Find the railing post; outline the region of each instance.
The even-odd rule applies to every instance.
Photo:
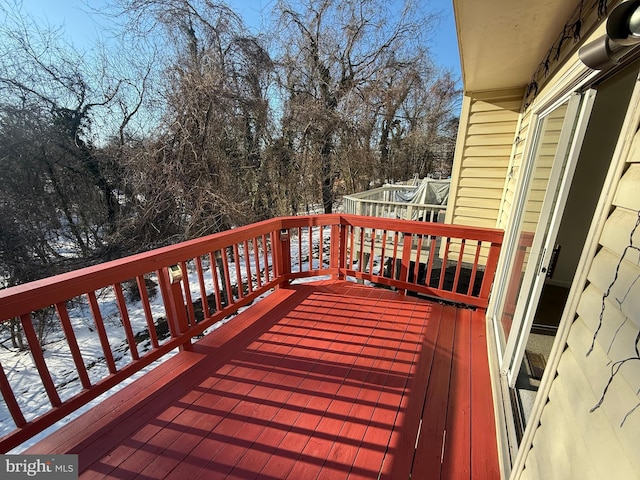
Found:
[[[346,253],[347,245],[346,226],[341,224],[331,225],[331,236],[330,259],[330,268],[336,270],[333,276],[334,280],[340,280],[344,279],[344,274],[343,272],[346,267]]]
[[[479,297],[480,298],[488,302],[489,296],[493,282],[497,267],[498,259],[500,252],[501,246],[500,244],[492,243],[490,247],[485,270],[482,281]]]
[[[289,275],[291,272],[291,261],[290,240],[289,229],[281,229],[278,238],[278,276],[285,278],[281,284],[282,287],[288,287],[290,284],[289,279]]]
[[[166,291],[165,309],[167,316],[167,321],[172,337],[176,338],[183,337],[183,342],[178,349],[192,351],[191,337],[185,335],[189,328],[186,310],[186,306],[183,295],[181,283],[183,278],[183,274],[179,265],[175,265],[163,269],[160,280],[164,284],[162,289],[164,294]]]

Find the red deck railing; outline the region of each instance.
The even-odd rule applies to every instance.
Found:
[[[42,413],[26,415],[24,401],[9,380],[4,367],[0,364],[0,390],[16,428],[0,439],[0,453],[12,449],[175,349],[190,349],[192,339],[275,288],[286,286],[292,279],[330,275],[337,278],[351,278],[486,309],[502,240],[502,232],[498,230],[346,215],[322,215],[278,218],[10,288],[0,291],[0,322],[20,321],[40,384],[28,387],[46,392],[49,402]],[[75,382],[77,386],[61,395],[61,386],[55,381],[34,327],[34,313],[49,308],[64,335],[73,380],[65,379],[65,385]],[[101,352],[90,357],[73,326],[78,314],[69,311],[82,312],[82,321],[101,346]],[[108,336],[104,311],[114,311],[122,334],[118,339]],[[152,302],[148,290],[149,283],[158,285],[161,298],[160,312]],[[126,297],[132,290],[140,296],[135,311]],[[102,369],[91,368],[98,363],[105,365]],[[169,333],[163,337],[164,323]]]

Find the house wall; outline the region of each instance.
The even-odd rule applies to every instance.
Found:
[[[515,453],[510,479],[640,479],[640,229],[640,90],[637,80],[634,94],[622,105],[609,103],[608,108],[629,110],[619,135],[613,135],[616,145],[612,156],[610,148],[597,142],[584,144],[582,171],[576,171],[575,188],[586,189],[597,204],[583,248],[574,246],[576,233],[569,218],[559,233],[559,240],[581,256],[575,269],[576,257],[564,259],[573,266],[558,265],[558,281],[565,284],[573,282],[558,333],[529,423],[517,453],[500,449],[508,464],[508,453]],[[505,114],[503,130],[495,130],[497,135],[513,131],[510,149],[503,138],[490,141],[493,115],[474,115],[474,110],[488,103],[494,105],[509,97],[506,92],[466,93],[463,104],[447,219],[449,223],[505,228],[512,216],[520,170],[525,160],[533,114],[537,107],[575,89],[590,73],[578,59],[577,48],[605,33],[604,14],[594,10],[590,15],[597,20],[584,21],[581,42],[563,42],[567,51],[543,80],[538,79],[537,98],[525,98],[525,108],[515,104],[524,91],[512,90],[509,107],[492,110],[496,117]],[[599,168],[603,165],[608,171],[603,187],[589,188],[590,174],[590,167]],[[606,122],[607,112],[596,112],[602,123],[591,127],[605,136],[614,126]],[[503,408],[494,392],[498,422]],[[497,367],[493,364],[494,382],[497,377]],[[609,2],[609,8],[619,2]],[[507,427],[499,423],[502,432]]]
[[[578,56],[577,49],[581,45],[575,42],[566,41],[566,31],[558,32],[559,37],[553,45],[545,58],[540,58],[541,63],[532,75],[532,82],[535,81],[536,87],[532,89],[527,87],[522,108],[522,116],[515,139],[513,153],[510,160],[496,226],[503,229],[507,229],[516,197],[516,192],[522,166],[525,158],[529,137],[531,133],[530,128],[536,103],[540,103],[554,86],[565,81],[572,76],[572,71]],[[606,29],[597,1],[586,5],[583,1],[580,7],[567,21],[566,28],[580,24],[580,29],[584,40],[581,44],[589,42],[605,33]],[[607,8],[611,8],[620,1],[614,0],[607,3]]]
[[[457,139],[449,198],[444,223],[492,228],[496,227],[508,167],[512,152],[515,135],[518,128],[524,89],[510,89],[490,92],[467,92],[464,96]],[[466,245],[463,262],[474,263],[475,245]],[[460,243],[455,241],[450,244],[449,258],[456,258],[459,253]],[[480,253],[479,264],[485,264],[489,248],[483,248]],[[439,253],[442,258],[444,253],[442,248]]]
[[[496,228],[501,200],[522,104],[524,89],[510,89],[501,91],[481,92],[468,92],[464,95],[452,175],[452,181],[445,222],[462,225]]]
[[[508,224],[512,209],[515,201],[516,189],[520,175],[520,171],[523,163],[523,156],[527,142],[526,141],[532,118],[531,109],[527,109],[523,114],[517,130],[512,153],[508,167],[508,173],[504,179],[503,192],[501,198],[496,225],[497,228],[506,229]]]

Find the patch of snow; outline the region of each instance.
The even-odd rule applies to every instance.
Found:
[[[6,328],[0,338],[0,364],[3,368],[26,420],[30,421],[50,410],[51,405],[29,351],[17,351],[9,346],[11,342]],[[76,298],[67,303],[68,314],[91,382],[95,383],[109,376],[109,372],[87,297]],[[45,361],[59,396],[63,401],[80,392],[82,387],[64,332],[59,328],[49,334],[43,347]],[[118,369],[130,363],[132,359],[113,287],[106,287],[96,292],[100,312],[116,365]],[[309,236],[306,229],[299,242],[296,235],[291,237],[292,272],[303,272],[309,270],[309,253],[311,250],[313,270],[320,267],[318,258],[319,242],[319,229],[323,228],[322,242],[323,262],[328,267],[330,238],[328,227],[313,227],[313,244],[309,246]],[[175,354],[174,350],[111,389],[8,453],[20,453],[142,376]],[[125,290],[127,313],[134,334],[138,340],[136,345],[140,356],[151,349],[143,306],[141,300],[131,300]],[[259,254],[258,265],[252,252],[245,252],[243,245],[238,245],[241,282],[246,286],[246,253],[254,281],[257,274],[265,281],[264,269],[272,270],[272,264],[264,265],[264,257]],[[202,294],[194,260],[187,262],[188,270],[186,274],[193,303],[200,299]],[[16,428],[4,399],[0,404],[0,437],[8,434]],[[149,300],[154,321],[167,316],[159,287],[156,294],[150,296]],[[202,257],[205,293],[214,291],[214,281],[211,267],[207,257]],[[232,284],[237,287],[236,263],[229,261],[229,274]],[[205,334],[210,333],[235,317],[231,316],[218,322],[206,330]],[[300,283],[327,279],[331,276],[318,276],[295,280]],[[150,274],[148,278],[158,285],[156,274]],[[270,294],[266,291],[256,302]],[[223,285],[224,280],[218,276],[219,285]]]

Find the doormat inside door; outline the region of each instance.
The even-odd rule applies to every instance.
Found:
[[[539,353],[531,352],[527,350],[525,353],[531,374],[534,379],[541,380],[546,364],[545,356]]]

